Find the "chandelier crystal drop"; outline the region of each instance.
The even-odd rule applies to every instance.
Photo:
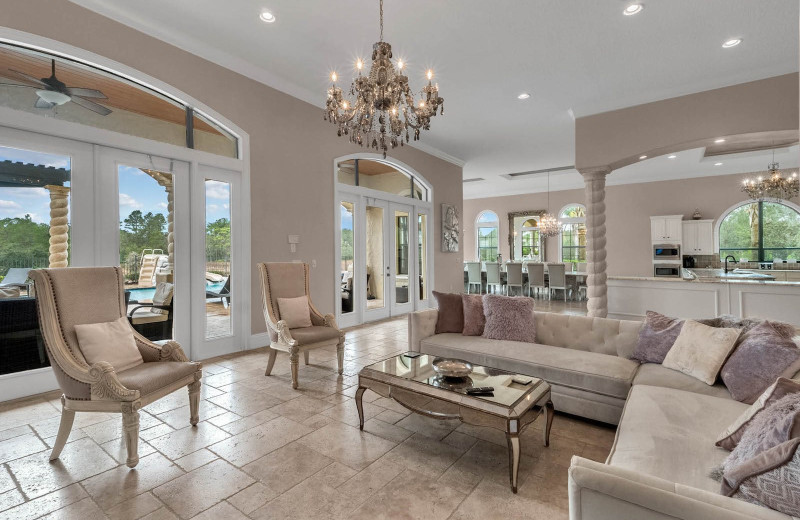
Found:
[[[550,206],[550,173],[548,170],[547,183],[547,212],[542,215],[539,220],[539,229],[540,235],[547,237],[553,237],[560,234],[562,226],[560,221],[553,215],[549,212]]]
[[[350,142],[373,148],[383,153],[384,159],[388,149],[403,145],[408,141],[413,130],[413,140],[420,140],[420,130],[429,130],[431,118],[443,113],[443,98],[439,96],[438,84],[432,84],[433,70],[427,70],[428,84],[421,90],[419,101],[415,101],[407,76],[403,74],[404,63],[398,59],[396,70],[392,60],[391,44],[383,41],[383,0],[380,0],[380,41],[373,45],[372,64],[368,74],[361,75],[365,64],[360,58],[356,64],[358,75],[351,84],[348,97],[336,84],[337,76],[335,72],[331,74],[332,86],[328,89],[324,119],[338,126],[338,136],[347,135]]]
[[[751,199],[758,200],[786,200],[794,198],[800,194],[800,179],[797,172],[793,172],[789,177],[784,178],[781,173],[778,162],[771,162],[768,166],[768,171],[766,176],[759,176],[754,179],[745,179],[741,188]],[[773,161],[774,161],[774,150],[773,152]]]

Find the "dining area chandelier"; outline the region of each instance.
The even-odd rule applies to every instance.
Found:
[[[797,172],[793,172],[789,177],[783,177],[780,171],[778,162],[773,162],[768,165],[768,171],[766,176],[759,176],[753,179],[749,178],[744,180],[741,189],[744,192],[752,199],[757,200],[771,199],[778,200],[787,200],[796,197],[800,192],[800,179]]]
[[[426,74],[428,82],[419,93],[419,101],[415,100],[408,78],[404,73],[405,64],[400,58],[393,63],[392,46],[383,40],[383,0],[379,1],[380,24],[380,39],[373,46],[371,67],[368,72],[364,70],[366,64],[359,58],[356,63],[357,75],[353,80],[347,94],[337,84],[338,76],[335,71],[330,74],[332,84],[328,90],[324,119],[337,126],[337,136],[347,136],[350,142],[363,146],[367,146],[383,153],[384,159],[388,150],[408,143],[412,133],[414,141],[420,140],[420,130],[429,130],[432,117],[443,113],[444,100],[439,94],[438,84],[432,83],[433,71],[429,69]]]

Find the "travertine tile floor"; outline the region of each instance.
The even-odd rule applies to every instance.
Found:
[[[347,331],[345,375],[335,375],[335,350],[313,351],[310,366],[301,366],[299,390],[290,389],[288,357],[280,355],[272,377],[262,375],[267,358],[263,349],[205,361],[199,426],[189,427],[188,394],[183,390],[145,407],[141,414],[140,464],[133,472],[124,465],[125,453],[119,415],[78,413],[72,435],[58,462],[50,463],[47,458],[59,424],[58,396],[54,393],[0,405],[0,519],[149,519],[329,519],[418,518],[422,519],[567,518],[567,467],[573,454],[604,461],[613,440],[614,428],[559,414],[554,421],[550,448],[543,448],[538,420],[524,435],[519,494],[512,494],[508,485],[506,441],[501,432],[411,415],[402,407],[369,391],[365,395],[366,431],[359,432],[354,396],[357,372],[362,366],[406,350],[407,323],[400,318]]]

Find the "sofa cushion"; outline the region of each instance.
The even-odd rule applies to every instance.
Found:
[[[610,465],[641,472],[678,483],[712,492],[719,492],[719,482],[708,476],[711,470],[720,466],[728,454],[725,450],[713,446],[718,433],[734,420],[747,408],[745,404],[732,400],[669,388],[644,385],[635,385],[630,393],[608,462]]]
[[[469,337],[456,334],[438,334],[425,339],[420,342],[422,352],[438,356],[462,358],[478,364],[542,378],[552,384],[585,390],[604,395],[624,399],[627,395],[639,364],[630,360],[614,356],[540,344],[488,339],[481,337]]]
[[[731,399],[730,393],[726,387],[720,383],[710,386],[695,378],[678,371],[664,367],[658,364],[649,363],[641,365],[634,378],[633,385],[645,385],[670,388],[688,391],[701,394],[724,398]]]
[[[527,297],[513,297],[488,294],[483,296],[483,308],[486,321],[483,334],[484,338],[524,342],[536,342],[534,312],[534,299]]]
[[[663,362],[663,366],[683,372],[704,382],[709,385],[715,384],[720,370],[736,344],[740,333],[740,329],[718,328],[707,326],[692,320],[686,320],[674,344],[667,354]]]
[[[541,344],[612,355],[630,359],[637,344],[639,330],[642,326],[642,322],[560,314],[545,312],[535,312],[536,332],[536,341]]]
[[[435,331],[437,334],[450,332],[457,333],[462,333],[464,326],[464,318],[462,298],[460,294],[450,293],[442,293],[434,290],[433,294],[437,301],[438,311],[439,309]]]
[[[465,336],[482,336],[485,324],[485,318],[483,310],[483,304],[481,295],[461,294],[464,317],[464,327],[462,333]]]
[[[661,364],[680,333],[684,322],[678,319],[669,317],[653,311],[647,311],[645,321],[640,331],[636,348],[632,356],[633,359],[642,363],[654,363]]]

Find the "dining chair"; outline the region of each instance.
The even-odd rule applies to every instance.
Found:
[[[565,264],[561,263],[559,264],[548,264],[549,281],[548,286],[548,298],[552,300],[552,293],[556,290],[564,290],[564,301],[567,302],[567,297],[568,287],[566,281],[566,268]]]
[[[576,271],[578,272],[585,273],[587,272],[587,263],[585,262],[578,262],[576,267]]]
[[[468,283],[467,284],[467,292],[471,294],[471,289],[473,285],[477,285],[478,294],[482,293],[482,287],[481,262],[466,262]]]
[[[530,262],[527,264],[528,278],[528,284],[529,296],[534,288],[535,289],[537,295],[546,288],[544,271],[545,265],[539,262]]]
[[[486,262],[486,278],[487,294],[491,288],[493,293],[496,293],[497,289],[499,288],[501,294],[503,291],[503,283],[501,277],[500,263],[496,262]]]
[[[506,264],[506,270],[507,274],[506,283],[506,293],[510,296],[512,287],[519,287],[520,296],[524,295],[524,280],[522,270],[522,263],[511,262]]]

